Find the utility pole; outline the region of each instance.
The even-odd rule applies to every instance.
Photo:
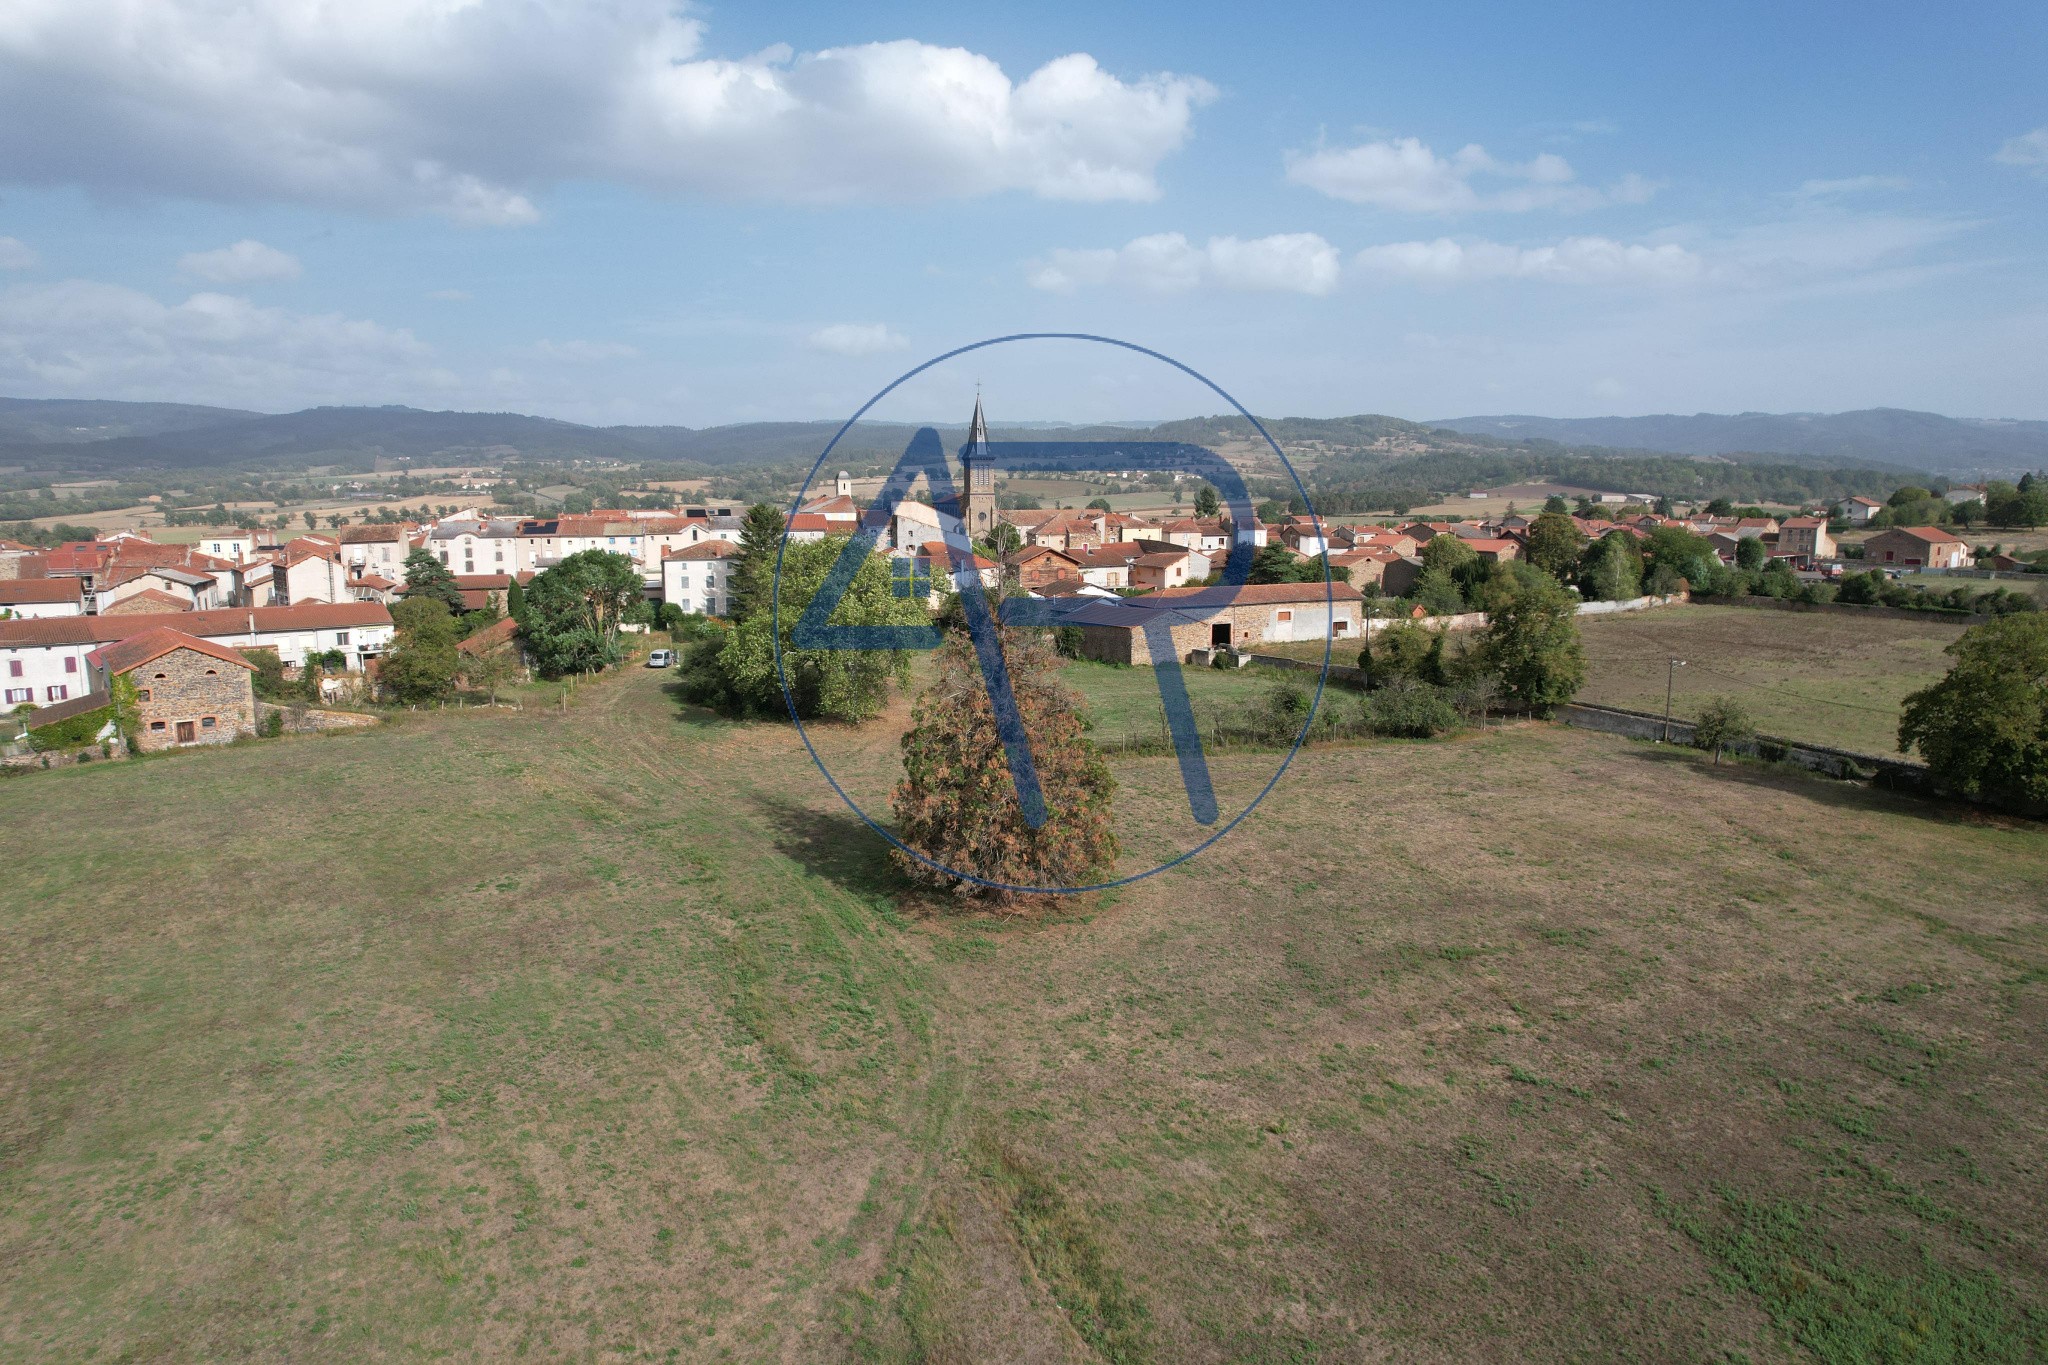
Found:
[[[1686,661],[1675,658],[1668,658],[1667,677],[1667,699],[1663,725],[1662,742],[1668,743],[1670,739],[1670,729],[1675,671],[1676,667],[1685,666]]]

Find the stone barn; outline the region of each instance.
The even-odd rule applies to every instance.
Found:
[[[1109,662],[1134,665],[1156,663],[1155,648],[1165,652],[1161,632],[1171,641],[1171,659],[1185,662],[1192,651],[1227,648],[1250,652],[1265,644],[1323,639],[1327,634],[1339,642],[1361,638],[1362,594],[1349,584],[1307,583],[1175,588],[1131,598],[1090,603],[1061,618],[1061,623],[1082,629],[1084,656]]]
[[[195,745],[228,743],[240,736],[255,734],[256,712],[252,678],[254,666],[238,652],[168,627],[159,627],[106,646],[87,656],[95,691],[110,695],[115,678],[129,677],[135,688],[138,713],[133,746],[142,753]]]

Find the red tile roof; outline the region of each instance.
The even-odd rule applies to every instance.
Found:
[[[194,609],[190,597],[182,598],[159,589],[151,588],[133,593],[109,605],[102,605],[99,612],[103,615],[141,615],[169,613],[189,613]]]
[[[1239,604],[1255,605],[1322,602],[1328,598],[1337,601],[1362,601],[1362,595],[1356,587],[1343,583],[1312,582],[1289,584],[1249,584],[1236,588],[1230,601]],[[1229,588],[1192,585],[1161,590],[1150,595],[1153,599],[1169,599],[1203,593],[1215,595],[1218,602],[1224,601],[1222,595],[1232,592]]]
[[[218,660],[252,670],[256,667],[241,654],[171,627],[156,625],[88,654],[88,664],[106,666],[110,674],[121,674],[179,649],[189,649]]]
[[[1914,538],[1930,545],[1953,543],[1958,544],[1967,544],[1958,537],[1937,527],[1922,526],[1918,527],[1891,528],[1893,532]]]
[[[381,603],[309,603],[287,607],[237,608],[177,613],[177,628],[197,636],[225,636],[312,629],[342,629],[391,625],[390,613]],[[145,615],[73,617],[0,622],[0,648],[116,642],[163,624],[158,613]]]
[[[669,549],[664,552],[663,559],[670,560],[703,561],[724,559],[740,554],[742,546],[721,540],[707,540],[689,546]]]
[[[82,580],[75,576],[52,579],[18,579],[0,580],[0,606],[59,603],[82,602]]]
[[[787,531],[808,531],[829,532],[834,528],[834,523],[829,519],[819,514],[798,512],[790,517],[787,524]]]

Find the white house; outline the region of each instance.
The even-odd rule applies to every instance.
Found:
[[[82,580],[75,577],[52,578],[0,580],[0,611],[18,619],[37,619],[85,615]]]
[[[731,576],[739,548],[736,544],[719,539],[708,539],[695,544],[669,551],[661,565],[662,603],[677,605],[686,613],[720,616],[728,614],[731,606]]]
[[[340,650],[349,669],[356,671],[387,648],[393,632],[391,617],[381,603],[316,603],[293,607],[236,608],[207,611],[0,621],[0,687],[9,706],[28,701],[41,705],[82,695],[86,689],[86,656],[100,647],[173,622],[180,631],[230,648],[249,647],[275,649],[285,665],[302,666],[308,653]]]
[[[350,586],[339,543],[325,537],[307,536],[293,540],[283,547],[273,570],[273,601],[285,606],[310,602],[333,603],[354,601],[355,595]]]
[[[238,563],[254,558],[257,538],[253,532],[237,530],[207,530],[196,543],[200,552],[218,558]]]

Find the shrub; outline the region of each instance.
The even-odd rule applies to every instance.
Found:
[[[1363,723],[1369,732],[1383,737],[1428,738],[1447,732],[1457,725],[1460,715],[1444,689],[1428,684],[1401,679],[1367,694],[1363,701]]]
[[[1730,697],[1714,697],[1705,704],[1694,723],[1693,746],[1711,752],[1717,765],[1725,748],[1742,742],[1754,736],[1754,728],[1745,710]]]

